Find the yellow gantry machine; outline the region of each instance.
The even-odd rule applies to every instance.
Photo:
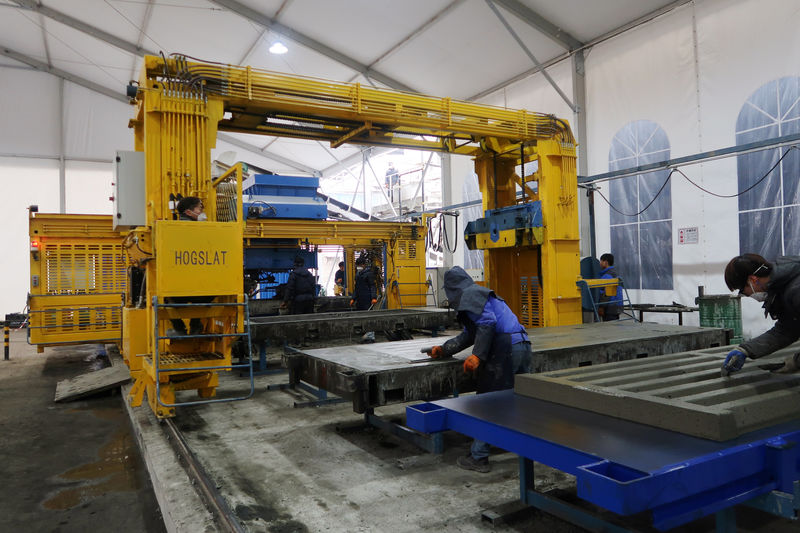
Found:
[[[549,326],[581,322],[580,296],[575,284],[579,277],[579,235],[575,141],[567,122],[551,115],[495,107],[324,80],[285,75],[241,66],[190,62],[183,57],[167,60],[147,57],[141,87],[155,84],[164,92],[165,84],[154,81],[159,77],[205,96],[215,117],[224,117],[217,123],[220,130],[330,141],[332,148],[347,143],[426,149],[473,156],[487,216],[466,231],[469,247],[484,249],[486,283],[508,300],[527,326]],[[522,169],[531,167],[538,169],[527,176]]]
[[[580,296],[575,284],[579,277],[579,248],[575,143],[567,123],[552,116],[331,81],[285,75],[246,67],[191,61],[181,55],[168,58],[146,56],[138,84],[129,93],[137,111],[130,124],[135,134],[135,149],[144,154],[146,223],[126,233],[122,246],[132,267],[142,275],[128,280],[128,295],[122,313],[122,352],[134,378],[133,403],[138,405],[146,392],[150,406],[158,417],[174,416],[175,391],[196,389],[205,402],[215,395],[218,371],[231,370],[231,348],[236,337],[246,333],[246,299],[243,294],[242,249],[264,238],[292,238],[300,247],[312,244],[339,244],[349,248],[387,243],[387,294],[390,308],[425,304],[419,287],[403,292],[403,286],[424,285],[424,224],[245,219],[241,210],[241,166],[236,166],[212,181],[210,155],[218,130],[329,141],[333,148],[345,143],[425,149],[473,156],[487,216],[467,226],[466,239],[469,247],[484,250],[486,283],[511,304],[526,326],[550,326],[581,322]],[[175,221],[171,202],[178,196],[200,196],[208,216],[208,222]],[[171,321],[195,318],[203,324],[202,334],[167,338]],[[537,168],[527,176],[523,169]]]

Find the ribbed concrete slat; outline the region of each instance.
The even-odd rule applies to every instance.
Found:
[[[737,386],[708,391],[680,398],[683,401],[700,405],[717,406],[729,402],[735,402],[739,403],[745,402],[749,403],[753,401],[765,402],[768,394],[773,392],[782,391],[800,384],[800,379],[784,380],[775,375],[763,375],[759,380],[741,384]]]
[[[575,380],[582,379],[590,379],[608,374],[615,374],[627,370],[634,370],[640,368],[646,368],[655,363],[656,367],[661,366],[669,366],[673,360],[680,359],[680,354],[665,354],[659,356],[657,361],[647,358],[637,359],[615,362],[613,368],[609,365],[601,365],[571,368],[547,373],[553,377],[571,377]]]
[[[712,440],[725,441],[751,431],[800,417],[800,375],[774,374],[758,366],[781,361],[787,356],[800,350],[799,343],[759,361],[749,361],[741,372],[724,378],[719,371],[729,347],[701,350],[601,365],[591,369],[581,368],[538,374],[516,376],[515,393]]]
[[[720,372],[718,367],[706,371],[693,373],[682,376],[683,380],[670,382],[664,381],[659,388],[645,387],[628,388],[632,392],[646,392],[650,395],[665,398],[684,399],[688,396],[699,393],[719,389]],[[728,378],[731,386],[761,380],[761,373],[758,368],[753,368],[754,372],[743,371]]]
[[[626,371],[614,376],[601,379],[592,379],[591,383],[596,386],[608,386],[620,388],[625,388],[625,385],[638,383],[642,381],[660,378],[667,378],[684,375],[688,373],[694,373],[699,370],[707,370],[713,366],[719,369],[718,358],[708,360],[694,361],[684,366],[677,366],[673,363],[659,368],[653,368],[643,369],[637,372]],[[583,382],[587,380],[585,380],[575,380]]]

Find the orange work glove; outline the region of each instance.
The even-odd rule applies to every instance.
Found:
[[[443,350],[442,346],[437,346],[432,347],[423,349],[422,351],[430,356],[430,357],[435,359],[443,356]]]
[[[478,368],[480,364],[480,360],[477,356],[473,354],[468,357],[464,362],[463,369],[465,373],[471,372],[475,372]]]
[[[372,298],[374,299],[371,300],[371,304],[373,304],[373,305],[377,303],[377,299]]]
[[[349,303],[349,304],[351,308],[354,304],[354,299],[351,299]]]

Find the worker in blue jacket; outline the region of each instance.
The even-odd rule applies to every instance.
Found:
[[[444,274],[444,288],[450,306],[457,311],[457,318],[464,328],[460,334],[444,343],[424,350],[432,358],[449,357],[473,344],[473,353],[463,362],[464,373],[476,373],[478,394],[512,388],[514,384],[514,373],[531,372],[532,355],[530,342],[526,331],[508,305],[490,289],[477,285],[461,267],[455,266]],[[458,459],[457,464],[463,468],[480,472],[489,472],[491,468],[488,461],[489,444],[476,439],[472,444],[469,454]]]
[[[617,286],[616,294],[612,296],[606,295],[606,289],[601,289],[600,303],[603,305],[598,306],[598,313],[604,322],[618,320],[621,312],[623,303],[621,287]],[[600,261],[601,270],[600,273],[600,279],[609,279],[618,278],[618,274],[614,268],[614,256],[610,253],[601,254]]]

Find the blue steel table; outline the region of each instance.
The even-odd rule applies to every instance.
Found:
[[[723,443],[707,440],[519,395],[510,390],[436,401],[407,407],[407,425],[418,432],[431,433],[451,430],[482,440],[520,456],[520,493],[522,501],[590,529],[625,530],[601,521],[597,516],[582,513],[534,490],[533,460],[576,476],[578,497],[623,516],[649,512],[654,527],[663,531],[716,512],[718,531],[735,531],[734,505],[744,503],[794,520],[800,499],[797,443],[800,439],[800,420],[769,427]]]

